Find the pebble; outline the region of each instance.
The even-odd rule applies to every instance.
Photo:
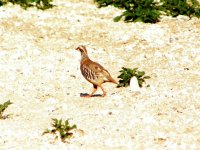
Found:
[[[137,78],[134,76],[133,76],[130,81],[130,88],[132,92],[139,92],[140,90],[140,89]]]

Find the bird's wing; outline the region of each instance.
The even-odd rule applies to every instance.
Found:
[[[117,83],[111,76],[109,72],[102,66],[99,64],[95,62],[91,62],[93,63],[90,63],[90,67],[93,72],[95,72],[95,75],[98,77],[100,77],[104,79],[104,81],[110,82]]]
[[[105,76],[109,76],[110,75],[108,71],[102,66],[99,64],[95,62],[93,62],[89,64],[91,66],[89,66],[91,70],[95,72],[96,74],[100,73]]]

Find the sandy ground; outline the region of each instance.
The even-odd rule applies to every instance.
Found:
[[[200,19],[194,18],[190,20],[186,17],[181,16],[177,18],[165,17],[157,24],[113,22],[112,18],[120,14],[120,10],[112,7],[98,9],[92,0],[54,0],[55,8],[44,11],[33,8],[24,10],[18,6],[8,5],[0,8],[0,103],[10,100],[14,103],[8,107],[4,114],[13,114],[8,118],[0,121],[0,150],[15,149],[100,149],[170,149],[200,149]],[[113,84],[105,83],[104,87],[108,93],[105,98],[97,97],[86,99],[80,97],[80,93],[90,93],[93,86],[83,78],[79,69],[80,54],[74,50],[80,44],[86,45],[90,58],[102,64],[112,75],[116,80],[122,66],[133,68],[137,67],[152,78],[146,81],[150,86],[141,88],[140,94],[132,93],[129,88],[118,88]],[[79,129],[83,130],[84,134],[75,133],[68,143],[64,143],[59,140],[55,140],[52,134],[41,135],[45,129],[51,127],[51,118],[69,119],[70,124],[76,124]],[[101,94],[100,89],[97,93]]]

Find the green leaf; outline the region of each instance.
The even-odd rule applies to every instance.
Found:
[[[125,84],[125,86],[126,88],[129,84],[127,81]]]
[[[77,125],[73,125],[72,128],[72,129],[76,129],[77,127]]]
[[[69,125],[69,121],[67,119],[65,122],[65,126],[68,126]]]
[[[138,71],[138,76],[141,77],[146,73],[143,71]]]
[[[142,79],[150,79],[152,77],[148,76],[146,76]]]
[[[133,68],[133,72],[135,75],[135,71],[136,72],[138,68]]]
[[[133,75],[133,70],[129,68],[128,67],[127,74],[131,75],[130,76],[131,78]]]
[[[57,128],[61,128],[62,124],[62,119],[60,119],[57,124]]]
[[[56,125],[58,121],[57,119],[53,118],[52,121],[53,121],[53,125]]]
[[[124,87],[126,85],[124,83],[120,83],[116,86],[119,87]]]
[[[41,134],[43,135],[49,133],[51,133],[51,130],[47,129]]]
[[[119,22],[123,16],[121,14],[120,16],[116,16],[113,20],[115,22]]]
[[[60,129],[60,132],[61,138],[65,137],[65,133],[63,129]]]
[[[116,78],[123,78],[124,76],[123,72],[122,74],[121,74]]]
[[[0,119],[4,119],[8,117],[10,115],[3,116],[3,113],[10,104],[11,104],[13,103],[9,101],[11,100],[4,102],[6,103],[0,104]]]
[[[138,17],[133,21],[136,22],[144,22],[143,18],[142,17]]]
[[[142,82],[143,84],[142,80],[138,80],[138,83],[141,88],[142,86]]]

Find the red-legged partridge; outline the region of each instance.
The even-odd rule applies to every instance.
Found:
[[[91,83],[93,84],[93,89],[92,93],[83,97],[90,97],[96,92],[98,87],[100,87],[103,92],[103,95],[101,96],[105,96],[106,94],[105,90],[103,89],[102,84],[106,82],[111,82],[117,84],[118,84],[111,76],[109,72],[103,67],[99,64],[91,60],[90,59],[88,56],[87,51],[85,46],[80,46],[75,49],[81,52],[81,59],[80,66],[81,72],[85,79]]]

